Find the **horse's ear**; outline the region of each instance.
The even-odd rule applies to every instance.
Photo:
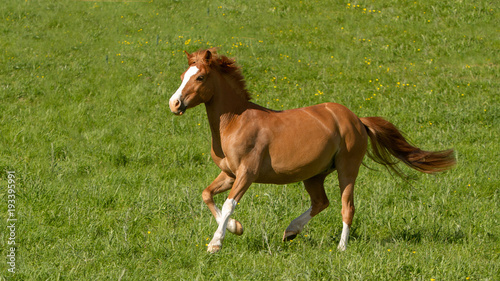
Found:
[[[209,63],[212,57],[212,52],[210,50],[206,50],[205,55],[204,53],[204,58],[205,62]]]
[[[188,64],[189,64],[191,59],[193,55],[184,50],[184,51],[186,55],[188,60]]]

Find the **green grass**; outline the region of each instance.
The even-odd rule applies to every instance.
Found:
[[[399,280],[500,280],[499,177],[500,56],[499,7],[495,1],[256,1],[240,3],[236,1],[188,1],[114,2],[7,0],[0,5],[0,174],[0,218],[7,221],[7,170],[16,171],[16,274],[7,271],[8,231],[0,231],[0,250],[5,262],[0,263],[0,278],[9,280]],[[288,223],[309,207],[309,199],[301,183],[277,186],[253,184],[233,214],[246,228],[242,237],[227,234],[221,253],[208,255],[205,246],[218,226],[201,199],[201,192],[219,173],[210,158],[210,135],[203,106],[192,109],[180,118],[170,114],[167,101],[180,83],[179,75],[187,68],[184,52],[212,46],[220,47],[220,52],[238,58],[254,101],[274,109],[287,109],[331,101],[343,103],[360,116],[384,116],[406,132],[412,141],[427,150],[455,148],[458,164],[453,170],[432,177],[404,169],[416,179],[405,183],[368,159],[364,162],[376,171],[362,167],[357,183],[355,200],[357,208],[348,251],[340,253],[335,249],[341,233],[340,200],[335,174],[327,179],[330,207],[312,220],[292,243],[281,243],[281,236]],[[220,207],[225,198],[222,194],[215,199]]]

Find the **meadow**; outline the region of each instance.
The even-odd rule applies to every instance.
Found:
[[[439,280],[500,280],[500,168],[500,105],[499,5],[494,1],[369,0],[349,1],[84,1],[4,0],[0,6],[0,223],[0,280]],[[183,50],[191,52],[208,47],[218,47],[220,52],[238,60],[255,103],[280,111],[325,102],[339,102],[361,116],[383,116],[399,127],[413,143],[426,150],[454,148],[458,163],[452,171],[427,176],[403,167],[409,178],[400,179],[366,157],[355,190],[356,211],[347,252],[336,250],[342,227],[339,192],[335,173],[326,180],[330,207],[314,218],[297,238],[286,244],[280,240],[289,222],[310,207],[309,198],[301,183],[282,185],[253,184],[232,215],[246,228],[242,236],[227,235],[221,252],[210,255],[205,248],[218,225],[201,198],[201,191],[220,173],[210,157],[210,133],[203,105],[192,109],[179,117],[169,113],[168,100],[180,84],[180,75],[188,66]],[[8,263],[13,232],[15,240],[15,274]],[[15,202],[9,202],[9,176],[15,172]],[[220,208],[226,197],[221,194],[215,198]],[[17,219],[14,233],[7,219]]]

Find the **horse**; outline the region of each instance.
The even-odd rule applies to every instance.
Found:
[[[181,76],[181,85],[169,100],[169,109],[176,115],[183,115],[186,110],[204,103],[211,133],[211,158],[221,171],[212,183],[202,191],[202,198],[215,218],[218,226],[206,251],[213,253],[220,251],[227,230],[237,235],[244,233],[240,222],[230,217],[238,203],[252,183],[287,184],[302,181],[311,199],[311,207],[290,223],[283,233],[283,241],[293,240],[312,218],[330,205],[325,191],[324,184],[326,176],[337,170],[342,206],[341,213],[343,225],[338,250],[342,251],[346,249],[355,210],[354,201],[354,187],[360,166],[365,155],[401,175],[396,165],[399,161],[420,172],[433,173],[450,169],[456,162],[453,149],[438,151],[425,151],[411,145],[394,125],[381,117],[358,117],[345,106],[335,103],[325,103],[302,108],[279,111],[272,110],[251,102],[251,94],[247,91],[241,70],[235,60],[217,53],[217,49],[213,48],[190,53],[186,52],[189,67]],[[213,196],[229,189],[229,194],[221,209],[214,204]],[[368,138],[371,143],[371,151],[368,150]]]

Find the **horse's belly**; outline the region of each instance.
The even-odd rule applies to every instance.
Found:
[[[310,139],[305,135],[301,135],[287,140],[287,144],[281,143],[281,145],[271,146],[267,157],[264,157],[257,181],[264,183],[273,183],[282,184],[300,181],[310,178],[316,175],[333,171],[334,167],[334,157],[338,147],[337,139],[335,135],[323,136],[317,139]]]
[[[321,159],[324,161],[318,161],[315,164],[314,162],[299,166],[285,166],[271,169],[263,170],[259,174],[255,182],[262,183],[284,184],[297,182],[305,180],[313,177],[319,174],[331,173],[334,169],[333,159],[333,155],[329,160],[325,159]]]

